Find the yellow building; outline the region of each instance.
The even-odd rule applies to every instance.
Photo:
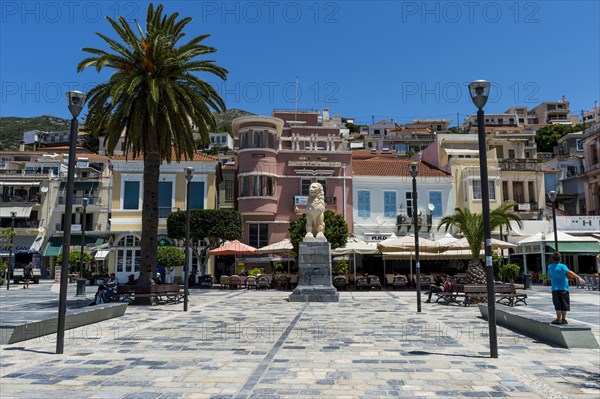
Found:
[[[143,157],[131,158],[127,159],[123,154],[110,157],[113,175],[111,188],[110,227],[111,237],[108,263],[110,272],[115,272],[120,282],[125,282],[132,273],[137,279],[139,271],[141,230],[142,226],[143,180]],[[163,163],[160,170],[159,191],[159,223],[158,227],[159,245],[173,245],[183,247],[184,242],[176,242],[167,237],[167,217],[171,211],[186,210],[186,187],[187,183],[184,168],[192,167],[194,171],[190,187],[191,198],[190,209],[216,209],[218,202],[218,185],[220,181],[220,165],[217,158],[197,153],[192,160],[179,162]],[[199,264],[199,258],[190,250],[190,271]],[[179,267],[170,278],[181,279],[182,273]],[[212,265],[209,264],[208,272],[212,274]]]

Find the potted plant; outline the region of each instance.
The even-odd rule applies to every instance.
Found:
[[[157,264],[163,266],[167,272],[167,276],[165,276],[165,282],[171,282],[175,268],[176,267],[183,266],[185,262],[185,255],[182,250],[176,247],[170,246],[163,246],[157,248]]]
[[[254,277],[258,276],[258,275],[263,273],[263,269],[261,268],[253,268],[248,271],[248,275],[250,276],[254,276]]]
[[[348,262],[344,257],[337,262],[333,268],[333,274],[337,276],[338,275],[340,275],[345,276],[348,272]]]
[[[504,280],[508,280],[510,283],[514,283],[514,282],[518,277],[520,273],[520,266],[516,264],[512,263],[510,264],[505,264],[500,266],[498,275]]]
[[[549,276],[545,274],[539,274],[539,280],[542,281],[542,285],[548,285],[549,281]]]

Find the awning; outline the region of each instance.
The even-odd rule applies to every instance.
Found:
[[[110,252],[109,250],[101,250],[97,251],[94,258],[96,261],[101,260],[106,260]]]
[[[42,234],[43,235],[38,235],[34,241],[31,245],[30,250],[28,251],[33,252],[41,253],[42,244],[43,244],[45,236]]]
[[[13,181],[15,182],[7,181],[3,181],[5,182],[0,182],[0,186],[39,186],[40,184],[40,182],[31,182]]]
[[[55,257],[59,255],[62,251],[62,245],[63,237],[50,237],[46,246],[44,250],[43,256]],[[84,251],[90,252],[94,248],[104,243],[104,239],[99,238],[95,237],[90,237],[86,235],[85,240],[85,244]],[[71,250],[79,250],[81,246],[81,235],[73,235],[71,238]]]
[[[10,218],[12,217],[11,213],[15,213],[17,218],[29,218],[32,210],[33,205],[26,205],[22,206],[0,207],[0,217],[5,218]]]
[[[74,190],[93,190],[97,188],[98,184],[98,182],[74,182]],[[66,182],[61,182],[60,187],[61,191],[62,190],[66,188]]]
[[[579,255],[597,255],[600,250],[600,244],[597,242],[558,242],[558,249],[560,253],[576,253]],[[550,247],[555,250],[555,242],[546,242],[546,245]]]

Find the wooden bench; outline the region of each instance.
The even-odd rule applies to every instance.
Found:
[[[494,287],[494,295],[498,298],[495,302],[509,306],[514,306],[520,302],[526,305],[527,294],[523,293],[517,293],[514,284],[496,284]],[[466,306],[476,302],[477,299],[487,299],[487,285],[463,285],[464,298],[464,305]]]
[[[121,285],[117,286],[117,293],[110,297],[122,302],[129,301],[130,303],[134,302],[136,298],[150,298],[152,305],[175,303],[177,303],[183,298],[183,294],[178,283],[169,283],[165,284],[157,284],[148,286],[128,285]]]

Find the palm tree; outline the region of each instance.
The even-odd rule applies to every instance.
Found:
[[[456,208],[454,214],[442,218],[438,226],[438,230],[445,226],[446,233],[452,225],[462,233],[468,242],[472,256],[472,261],[470,261],[467,271],[469,279],[472,283],[485,284],[485,273],[481,264],[480,255],[484,244],[483,215],[479,213],[473,213],[468,209],[464,209]],[[511,201],[507,201],[502,203],[499,207],[490,212],[490,230],[492,231],[500,227],[505,227],[510,230],[510,222],[514,221],[522,228],[522,220],[520,216],[513,211],[515,203]]]
[[[118,22],[106,17],[121,41],[114,40],[102,34],[96,34],[108,44],[111,51],[92,48],[82,50],[93,55],[81,61],[76,69],[80,72],[89,67],[94,67],[98,73],[104,68],[110,68],[113,72],[109,80],[94,87],[88,94],[90,119],[87,124],[95,135],[106,131],[105,139],[109,152],[112,152],[123,134],[126,154],[144,158],[140,283],[147,286],[155,272],[157,252],[158,208],[158,188],[161,162],[165,161],[191,159],[195,150],[193,130],[198,132],[203,140],[208,141],[208,134],[216,125],[212,111],[225,111],[225,103],[212,86],[194,74],[200,72],[209,73],[225,80],[228,72],[211,60],[201,60],[197,58],[217,51],[213,48],[201,44],[209,35],[198,36],[183,44],[177,44],[186,34],[182,31],[192,19],[188,17],[178,20],[179,14],[163,15],[163,6],[154,7],[151,3],[148,8],[145,31],[136,23],[136,33],[123,17],[119,17]]]

